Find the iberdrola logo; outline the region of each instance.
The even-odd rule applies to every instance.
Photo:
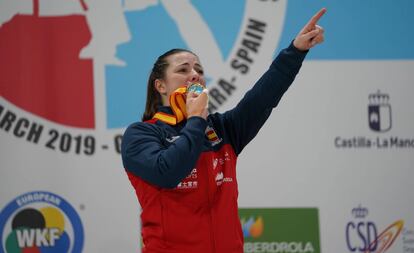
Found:
[[[245,219],[241,219],[241,221],[243,233],[244,238],[253,237],[253,238],[257,238],[261,236],[263,232],[264,226],[263,218],[260,216],[259,216],[256,218],[255,219],[252,215],[247,221]]]
[[[244,244],[243,248],[245,253],[320,253],[319,232],[319,227],[318,210],[315,208],[240,208],[239,213],[244,239]]]

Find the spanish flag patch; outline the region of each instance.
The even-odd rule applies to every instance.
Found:
[[[205,133],[212,146],[214,146],[220,143],[222,140],[223,139],[219,138],[217,134],[213,128],[209,126],[206,127]]]

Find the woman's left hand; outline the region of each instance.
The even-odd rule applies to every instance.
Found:
[[[324,30],[321,26],[317,25],[317,23],[321,17],[325,14],[326,10],[325,8],[322,8],[319,12],[315,14],[299,33],[293,42],[294,46],[298,49],[304,51],[308,50],[318,44],[322,43],[324,40]]]

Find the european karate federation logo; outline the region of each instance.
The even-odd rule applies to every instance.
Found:
[[[84,239],[83,227],[80,218],[72,206],[65,200],[59,196],[50,192],[34,191],[19,196],[10,202],[0,213],[0,236],[1,242],[0,253],[28,252],[45,253],[61,253],[66,252],[77,253],[82,251]]]
[[[378,89],[378,92],[374,94],[369,95],[368,115],[369,125],[370,129],[377,132],[386,132],[390,130],[392,126],[391,106],[389,103],[389,94],[381,93]]]

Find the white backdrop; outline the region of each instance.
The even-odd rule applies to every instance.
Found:
[[[33,209],[27,220],[16,214],[29,207],[42,213],[49,228],[59,224],[57,217],[62,217],[67,240],[48,252],[140,252],[139,205],[122,166],[116,143],[127,125],[139,119],[145,94],[145,80],[155,58],[171,47],[187,47],[199,54],[209,77],[209,89],[223,92],[218,84],[220,80],[231,81],[236,88],[223,104],[212,98],[219,112],[231,108],[267,68],[276,52],[287,45],[302,25],[321,7],[328,6],[328,12],[321,22],[326,29],[326,42],[310,53],[297,78],[256,138],[243,151],[238,159],[239,207],[272,208],[288,207],[292,208],[313,207],[319,210],[321,252],[366,252],[359,249],[370,232],[365,226],[369,223],[374,224],[378,236],[392,224],[401,220],[404,226],[399,235],[395,230],[390,234],[396,238],[387,250],[375,252],[414,252],[414,198],[413,192],[414,164],[414,109],[412,97],[414,93],[414,51],[408,43],[414,38],[407,30],[414,20],[407,14],[414,6],[410,1],[398,1],[392,4],[382,1],[363,3],[356,1],[350,3],[315,1],[240,1],[234,2],[170,1],[52,1],[40,0],[36,28],[26,28],[30,23],[24,18],[36,16],[35,6],[27,1],[1,1],[0,6],[0,49],[4,57],[0,61],[0,136],[1,140],[0,179],[0,252],[10,252],[16,246],[10,241],[13,233],[12,222],[19,222],[34,226]],[[71,24],[70,16],[88,28],[85,39],[69,57],[84,65],[85,72],[64,72],[93,78],[81,78],[93,93],[86,102],[77,99],[77,95],[86,91],[79,85],[72,101],[62,103],[48,88],[60,87],[59,70],[72,70],[73,65],[60,63],[65,47],[75,44],[68,38],[63,45],[57,45],[60,23],[47,24],[57,18]],[[368,110],[370,105],[379,109],[378,119],[382,132],[375,131],[369,121],[372,116]],[[30,199],[36,192],[44,192],[62,199],[59,204],[48,199]],[[83,102],[92,106],[92,119],[75,105]],[[66,114],[59,115],[60,107],[76,108],[71,111],[77,120],[70,121]],[[246,47],[246,39],[257,43],[257,52]],[[29,133],[32,126],[39,128],[37,142]],[[235,61],[247,68],[247,74],[235,67]],[[23,40],[25,33],[34,34],[33,41]],[[41,209],[53,205],[56,212],[49,213]],[[252,19],[265,25],[252,29]],[[384,13],[394,20],[392,31]],[[362,223],[361,231],[347,225]],[[180,19],[179,8],[189,13]],[[39,39],[46,47],[33,47]],[[389,36],[382,36],[378,27],[382,27]],[[250,37],[246,32],[257,34],[261,39]],[[43,77],[33,74],[44,69]],[[33,58],[45,63],[39,67]],[[68,34],[77,35],[76,28]],[[47,83],[39,88],[38,83]]]

